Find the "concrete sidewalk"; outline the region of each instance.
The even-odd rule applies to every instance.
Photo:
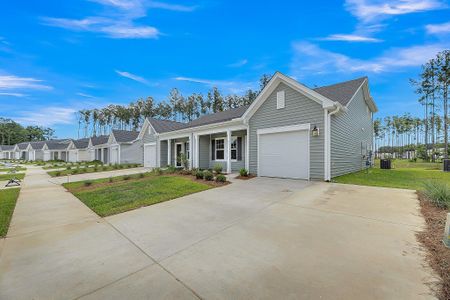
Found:
[[[49,182],[50,177],[40,167],[29,167],[16,207],[9,232],[6,239],[0,243],[0,299],[73,299],[84,295],[108,285],[120,279],[141,271],[150,266],[154,272],[162,273],[166,272],[148,256],[109,224],[100,218],[75,197],[60,186]],[[186,295],[192,297],[192,293],[168,273],[164,275],[165,291],[154,289],[154,293],[163,292],[170,297]]]

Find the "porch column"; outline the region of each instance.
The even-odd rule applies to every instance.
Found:
[[[169,167],[171,164],[171,139],[169,139],[167,140],[168,146],[168,158],[167,163]]]
[[[227,174],[230,174],[231,172],[231,130],[227,130],[227,143],[226,152],[227,170]]]
[[[249,128],[247,128],[246,140],[245,145],[245,168],[249,173]]]
[[[194,158],[193,153],[193,134],[192,132],[189,136],[189,169],[192,170],[193,166],[193,156]]]
[[[199,148],[199,135],[195,135],[195,154],[194,152],[193,157],[195,157],[195,167],[198,168],[199,168],[200,157]]]

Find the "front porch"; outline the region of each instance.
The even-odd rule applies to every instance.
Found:
[[[170,138],[160,138],[157,163],[159,167],[175,166],[180,168],[184,166],[181,159],[183,155],[187,158],[188,169],[196,168],[203,169],[212,169],[216,164],[220,164],[224,173],[238,172],[242,168],[248,169],[248,139],[247,128],[228,129],[224,129],[206,132],[191,133]]]

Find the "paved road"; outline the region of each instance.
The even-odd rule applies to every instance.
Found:
[[[63,188],[48,181],[49,177],[39,168],[29,168],[7,239],[0,244],[0,299],[172,299],[176,298],[233,299],[320,299],[431,299],[426,283],[432,278],[423,265],[423,260],[413,233],[423,226],[423,219],[419,216],[416,197],[412,191],[262,178],[236,182],[229,185],[102,219],[97,216]]]

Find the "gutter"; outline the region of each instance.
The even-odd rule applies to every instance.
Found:
[[[324,178],[327,182],[331,181],[331,116],[336,114],[340,111],[346,111],[346,109],[339,103],[335,102],[335,109],[331,111],[327,109],[325,109],[325,146],[324,144],[325,152],[324,162],[325,162]]]

